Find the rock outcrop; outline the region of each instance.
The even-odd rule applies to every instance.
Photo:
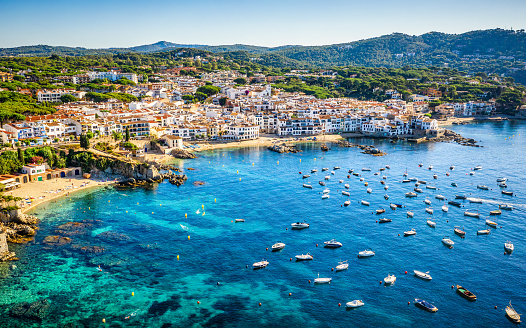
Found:
[[[284,143],[280,144],[275,144],[271,146],[268,147],[269,150],[280,153],[294,153],[301,152],[301,150],[296,149],[295,146],[289,146],[285,144],[287,143]]]
[[[7,239],[7,238],[6,234],[1,231],[0,232],[0,262],[4,262],[14,260],[16,260],[16,255],[14,252],[10,252],[8,248]]]
[[[47,299],[43,299],[31,303],[25,302],[19,303],[12,307],[9,312],[9,315],[16,318],[27,319],[42,321],[46,317],[49,312],[51,304]]]
[[[185,159],[192,159],[196,158],[196,155],[195,155],[189,151],[181,149],[176,148],[172,150],[170,154],[174,157],[176,158]]]

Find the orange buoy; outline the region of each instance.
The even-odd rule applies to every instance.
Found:
[[[379,284],[382,284],[382,281],[380,281]]]
[[[497,306],[493,307],[496,309],[497,309]]]
[[[316,244],[316,247],[318,247],[318,244]]]
[[[407,271],[405,271],[405,274],[407,274]]]
[[[259,303],[259,306],[263,305],[261,304],[263,303]]]
[[[293,294],[289,293],[289,297],[290,296]]]
[[[410,305],[410,302],[408,302],[408,305]]]
[[[311,280],[307,281],[310,283],[311,283]]]
[[[453,290],[454,286],[454,285],[452,285],[451,287]]]
[[[292,261],[292,258],[290,258],[290,261]]]
[[[200,301],[197,301],[198,306],[200,303]]]
[[[341,303],[338,303],[338,306],[341,307]]]
[[[268,247],[266,249],[268,252]]]
[[[104,317],[102,320],[103,323],[106,323],[106,321]]]

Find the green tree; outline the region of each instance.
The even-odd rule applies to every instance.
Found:
[[[240,78],[242,77],[238,78],[237,78],[232,81],[235,83],[241,85],[245,85],[247,82],[248,81],[244,78]]]
[[[20,163],[22,166],[25,165],[25,160],[23,151],[19,148],[17,150],[18,158],[20,162]]]
[[[81,134],[80,139],[80,146],[84,149],[86,150],[89,149],[90,145],[89,139],[87,135],[83,134]]]
[[[125,134],[125,141],[128,142],[129,142],[130,136],[129,129],[130,128],[126,127]]]
[[[61,96],[60,99],[63,103],[75,102],[79,99],[69,94],[65,94]]]
[[[112,132],[112,139],[113,137],[114,141],[118,141],[118,140],[122,139],[122,133],[115,131]]]
[[[199,92],[206,94],[208,96],[210,96],[218,93],[222,90],[220,89],[222,88],[211,85],[200,86],[196,91],[196,93]]]

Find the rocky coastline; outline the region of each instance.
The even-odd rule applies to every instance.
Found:
[[[348,148],[355,147],[361,149],[363,154],[370,154],[376,156],[383,156],[388,154],[375,147],[371,145],[363,145],[350,143],[349,141],[342,139],[337,141],[336,140],[336,144],[342,147],[350,147]]]
[[[294,145],[290,146],[289,146],[285,143],[280,143],[282,144],[275,144],[271,146],[270,146],[266,149],[279,153],[297,153],[302,151],[297,149],[296,148]]]

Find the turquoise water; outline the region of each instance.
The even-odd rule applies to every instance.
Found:
[[[322,327],[429,327],[504,327],[514,325],[506,319],[503,309],[510,300],[519,313],[526,313],[525,213],[526,203],[523,179],[526,138],[526,124],[514,122],[500,122],[453,127],[463,135],[480,140],[484,148],[475,148],[446,143],[412,144],[379,140],[353,140],[365,144],[375,144],[389,155],[382,157],[361,154],[359,149],[333,146],[331,151],[322,154],[318,144],[303,144],[299,154],[277,154],[262,148],[227,149],[201,153],[198,159],[175,162],[182,168],[194,167],[185,186],[176,187],[166,182],[151,189],[89,191],[42,206],[33,211],[42,219],[36,241],[27,245],[11,246],[22,260],[0,266],[0,327],[55,327],[74,322],[89,327],[101,327],[103,317],[109,327],[249,327],[253,326]],[[52,302],[51,312],[42,323],[11,318],[7,312],[11,304],[47,298]],[[46,249],[42,243],[47,235],[64,235],[56,231],[59,225],[80,220],[101,220],[71,236],[72,244]],[[482,198],[483,204],[465,204],[464,208],[449,207],[448,214],[441,211],[442,202],[434,198],[438,193],[452,200],[457,193]],[[493,229],[489,236],[476,236],[476,230],[485,229],[485,217],[501,203],[510,203],[516,208],[491,218],[503,228]],[[400,183],[406,170],[409,176],[435,184],[440,190],[427,190],[410,200],[403,195],[414,188],[414,183]],[[327,183],[330,199],[321,200],[322,187],[317,183],[335,166],[341,167]],[[454,284],[463,285],[478,296],[476,303],[463,299],[450,287]],[[422,298],[437,305],[439,312],[432,314],[407,303]],[[496,179],[499,175],[508,177],[508,189],[517,193],[513,197],[501,195]],[[360,173],[373,191],[370,195],[358,177],[346,178],[350,167]],[[321,248],[323,242],[333,238],[343,243],[343,247],[334,250]],[[366,306],[350,311],[345,309],[345,303],[355,299],[362,299]],[[290,223],[304,220],[310,223],[310,229],[290,231]],[[412,270],[429,271],[433,281],[423,281],[412,275]],[[318,274],[334,278],[330,285],[312,285]],[[297,254],[312,253],[315,260],[306,262],[289,261]],[[387,287],[379,283],[390,272],[397,276],[396,284]],[[482,215],[480,219],[463,217],[464,209],[478,209]],[[377,254],[373,258],[359,259],[357,253],[371,247]],[[278,253],[265,250],[278,241],[286,243],[286,248]],[[330,271],[341,260],[348,260],[349,269],[341,272]],[[515,253],[505,256],[503,246],[508,239],[515,244]],[[263,259],[271,262],[266,269],[252,270],[252,264]],[[455,241],[455,247],[449,250],[440,241],[446,234]],[[423,199],[432,199],[434,215],[426,214]],[[454,235],[453,227],[459,225],[468,233],[464,239]],[[350,197],[343,196],[341,180],[350,184]],[[104,253],[87,253],[85,247],[104,247]],[[308,173],[314,168],[319,170],[305,181],[299,173]],[[434,230],[425,224],[430,216],[438,224]],[[417,236],[403,237],[403,232],[415,228]],[[380,225],[376,221],[384,216],[394,222]],[[391,202],[406,206],[393,211],[388,207]],[[484,167],[472,176],[467,174],[477,165]],[[491,187],[488,191],[475,189],[478,183]],[[387,192],[380,183],[381,176],[386,175]],[[301,188],[306,181],[312,182],[313,190]],[[387,213],[376,215],[371,212],[384,207]],[[415,212],[414,218],[406,218],[407,209]],[[386,165],[392,169],[372,175]],[[193,181],[205,181],[205,186],[194,186]],[[351,206],[341,207],[346,198],[351,200]],[[359,205],[360,200],[368,200],[372,206]],[[235,218],[245,218],[245,223],[234,223]],[[361,172],[362,167],[370,167],[372,172]]]

